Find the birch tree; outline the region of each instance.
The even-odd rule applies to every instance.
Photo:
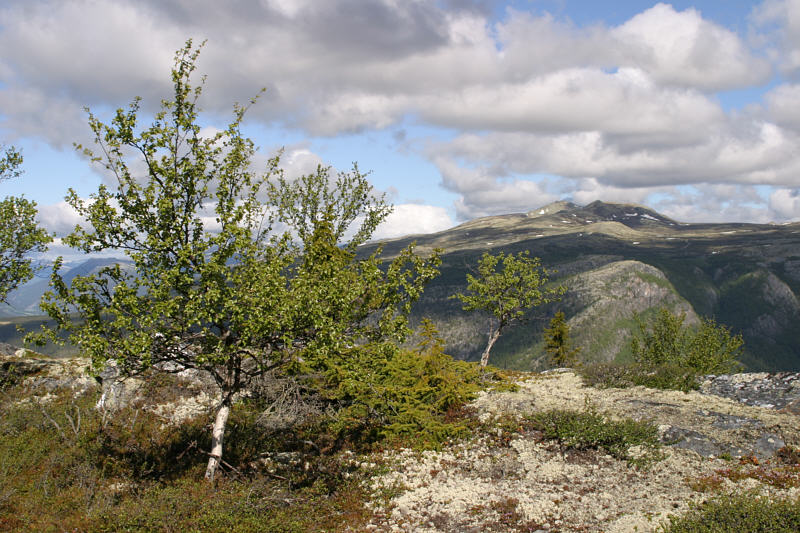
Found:
[[[529,308],[554,301],[566,290],[562,287],[546,288],[549,272],[541,266],[540,258],[530,258],[528,250],[515,255],[500,253],[493,255],[485,252],[479,261],[477,276],[467,273],[467,292],[453,295],[463,303],[463,309],[467,311],[483,310],[489,314],[489,336],[480,361],[481,367],[487,367],[490,351],[502,333],[513,323],[521,321]]]
[[[36,203],[23,197],[7,196],[0,203],[0,302],[6,302],[9,293],[32,278],[36,270],[30,256],[30,252],[44,252],[52,239],[45,229],[39,227],[35,219],[37,214]],[[15,178],[22,174],[21,166],[24,160],[20,152],[12,146],[5,149],[0,158],[0,182]]]
[[[174,93],[148,127],[138,127],[139,99],[106,124],[90,113],[88,122],[95,136],[96,149],[78,147],[115,177],[116,187],[100,186],[87,202],[71,190],[66,200],[88,223],[77,227],[64,242],[84,252],[113,250],[128,256],[132,267],[109,266],[90,276],[76,276],[68,287],[57,268],[42,306],[98,368],[114,360],[124,374],[136,374],[149,369],[172,373],[194,368],[212,375],[219,393],[205,478],[213,479],[222,459],[226,423],[237,396],[254,377],[277,368],[298,372],[310,369],[325,376],[329,388],[358,374],[352,363],[374,352],[359,348],[397,342],[407,335],[407,312],[427,281],[437,274],[435,257],[425,261],[408,249],[383,269],[378,253],[359,259],[355,253],[392,209],[375,193],[359,169],[337,174],[324,167],[295,181],[284,178],[276,156],[261,173],[252,170],[253,142],[242,134],[241,126],[247,107],[234,105],[233,119],[225,129],[209,137],[201,135],[198,114],[202,85],[192,86],[192,76],[199,51],[190,41],[177,53],[172,74]]]

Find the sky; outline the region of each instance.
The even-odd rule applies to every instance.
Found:
[[[4,0],[0,5],[0,142],[22,148],[25,176],[0,184],[0,194],[23,195],[39,203],[41,224],[62,236],[80,221],[63,200],[70,187],[86,198],[107,178],[73,149],[73,143],[92,144],[86,109],[105,119],[136,96],[142,97],[141,120],[147,123],[171,89],[169,74],[175,53],[188,38],[205,43],[198,61],[198,72],[206,75],[201,119],[208,128],[223,128],[231,118],[234,102],[246,102],[263,88],[267,90],[247,114],[244,131],[259,145],[261,162],[283,149],[282,164],[289,176],[312,172],[319,163],[345,171],[355,163],[396,207],[375,235],[379,238],[439,231],[476,217],[529,211],[559,199],[585,204],[596,201],[639,203],[683,222],[783,222],[800,220],[800,0],[647,2],[639,1],[506,0]]]

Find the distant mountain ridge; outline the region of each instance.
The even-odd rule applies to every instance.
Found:
[[[0,305],[0,317],[36,316],[43,315],[39,305],[42,295],[49,289],[51,269],[49,265],[44,268],[30,281],[9,295],[8,304]],[[98,272],[101,268],[118,263],[125,265],[131,264],[131,260],[116,258],[107,258],[91,257],[84,261],[67,264],[61,269],[61,276],[68,285],[78,275],[87,275]]]
[[[434,320],[446,341],[449,353],[465,359],[475,359],[485,343],[486,317],[465,313],[447,296],[464,289],[466,274],[484,251],[514,253],[527,249],[550,269],[558,271],[553,280],[569,288],[562,302],[531,312],[529,324],[509,330],[498,342],[492,356],[496,365],[535,370],[545,365],[540,332],[556,309],[565,311],[585,360],[624,360],[629,357],[627,348],[636,313],[651,314],[662,305],[687,313],[689,322],[699,316],[711,317],[745,337],[747,351],[744,363],[752,370],[800,370],[800,224],[681,223],[643,206],[595,201],[585,206],[560,201],[523,213],[479,218],[435,234],[411,236],[382,242],[386,254],[393,255],[415,240],[421,253],[438,248],[444,249],[442,275],[430,285],[415,310],[415,319],[427,316]]]
[[[433,320],[445,340],[448,353],[464,359],[476,359],[486,342],[487,317],[463,312],[457,302],[448,298],[466,287],[466,273],[475,267],[483,251],[515,253],[526,249],[554,271],[553,282],[565,285],[568,290],[561,302],[533,311],[528,323],[508,330],[500,339],[492,352],[492,363],[525,370],[546,367],[541,336],[542,330],[556,310],[564,310],[584,360],[624,360],[629,357],[628,345],[636,314],[650,315],[661,305],[687,313],[687,321],[696,321],[698,316],[712,317],[745,337],[747,351],[745,361],[748,370],[800,370],[800,224],[681,223],[643,206],[596,201],[583,207],[569,202],[557,202],[522,213],[478,218],[441,232],[370,243],[360,249],[366,254],[382,244],[385,257],[391,257],[415,240],[420,254],[439,248],[444,250],[440,277],[433,281],[413,310],[414,323],[427,316]],[[38,315],[38,302],[49,281],[46,277],[35,280],[10,296],[11,307],[0,309],[0,316]],[[67,280],[122,260],[94,258],[65,270]],[[12,338],[0,331],[0,341],[12,342]]]

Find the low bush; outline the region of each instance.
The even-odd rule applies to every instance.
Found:
[[[465,406],[480,388],[507,383],[499,374],[481,374],[476,364],[456,361],[442,352],[443,344],[432,327],[427,324],[419,350],[398,351],[385,367],[376,369],[377,393],[371,398],[363,388],[352,389],[361,396],[341,397],[324,396],[326,391],[284,374],[285,383],[275,383],[234,404],[227,426],[224,461],[214,485],[203,479],[203,461],[210,446],[208,413],[173,426],[151,409],[153,401],[161,405],[187,395],[186,388],[170,379],[148,380],[145,398],[113,411],[97,410],[98,390],[74,397],[73,391],[34,391],[8,380],[0,391],[0,465],[0,531],[339,531],[348,526],[356,529],[370,517],[363,480],[367,475],[352,454],[391,445],[435,448],[450,438],[466,435],[475,422]],[[263,415],[282,396],[289,402],[306,402],[283,418]]]
[[[138,491],[128,493],[112,508],[92,515],[86,530],[101,533],[118,531],[137,532],[182,532],[186,531],[250,533],[300,533],[316,531],[340,531],[348,527],[360,528],[369,517],[363,506],[366,495],[357,479],[344,482],[334,494],[316,485],[291,491],[273,482],[223,480],[213,485],[201,479],[183,479],[171,483],[150,485]]]
[[[668,523],[661,527],[662,533],[743,533],[795,533],[800,530],[800,500],[781,499],[773,500],[753,494],[719,496],[693,508],[683,516],[670,518]]]
[[[698,376],[694,370],[675,365],[650,365],[639,363],[626,364],[606,363],[596,363],[582,366],[579,370],[586,384],[592,386],[600,388],[626,388],[636,386],[643,386],[651,388],[685,391],[699,389]]]
[[[742,335],[731,335],[730,330],[723,325],[717,325],[713,319],[701,318],[699,326],[695,329],[684,326],[685,314],[675,315],[666,308],[661,308],[658,314],[648,325],[637,318],[638,329],[631,341],[631,348],[634,360],[647,366],[675,366],[693,371],[697,374],[728,373],[736,369],[741,365],[736,361],[741,355],[743,344]]]
[[[45,400],[36,400],[23,388],[10,388],[0,398],[0,436],[5,444],[0,449],[0,531],[282,531],[289,532],[339,530],[369,518],[361,473],[347,454],[319,451],[332,437],[324,435],[324,426],[302,426],[279,432],[265,431],[258,421],[262,406],[256,403],[236,403],[231,415],[223,473],[213,485],[204,480],[201,460],[209,446],[206,428],[210,418],[204,415],[175,427],[148,410],[129,407],[112,413],[95,410],[96,392],[74,397],[70,391],[48,395]],[[292,460],[269,460],[265,452]]]
[[[531,415],[526,419],[532,428],[542,432],[544,438],[556,440],[567,448],[579,450],[590,449],[601,449],[616,458],[638,466],[646,466],[663,458],[660,449],[661,445],[658,439],[658,429],[651,423],[631,419],[613,420],[599,411],[592,404],[588,403],[583,411],[565,410],[551,410]]]
[[[416,448],[437,447],[447,440],[465,435],[468,429],[461,418],[451,416],[474,397],[478,390],[491,385],[484,377],[476,364],[456,360],[443,352],[444,342],[430,321],[423,319],[420,345],[417,350],[400,350],[391,357],[369,388],[359,387],[349,398],[345,398],[336,416],[338,431],[352,434],[357,431],[362,437],[377,441],[397,443]],[[491,374],[499,383],[505,380],[498,374]]]

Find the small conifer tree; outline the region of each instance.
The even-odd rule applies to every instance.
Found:
[[[564,313],[559,310],[551,320],[548,328],[544,330],[545,340],[545,349],[550,356],[550,361],[555,365],[559,367],[567,366],[575,363],[580,349],[579,347],[572,347],[569,335],[569,326],[566,321]]]

